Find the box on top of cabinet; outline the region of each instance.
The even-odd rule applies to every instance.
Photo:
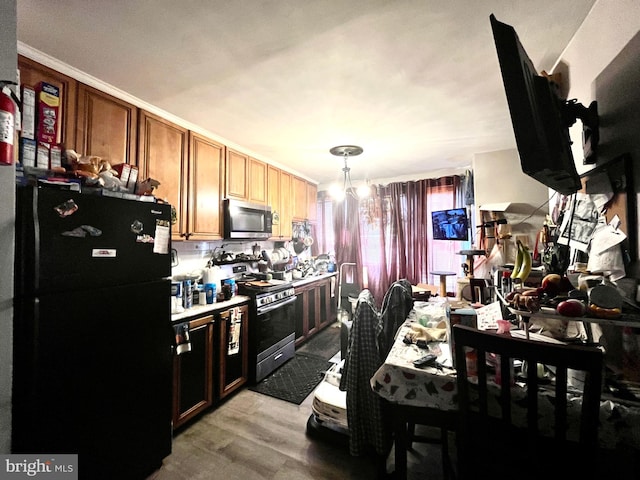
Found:
[[[36,95],[35,90],[29,86],[23,84],[22,89],[22,124],[21,137],[26,139],[35,140],[35,117]]]
[[[36,99],[37,121],[36,129],[37,133],[37,141],[42,143],[53,144],[57,143],[57,129],[59,118],[60,96],[60,89],[54,85],[44,82],[39,82],[36,88]]]

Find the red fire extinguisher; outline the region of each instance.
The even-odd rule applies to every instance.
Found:
[[[19,100],[13,91],[7,85],[18,85],[14,81],[0,81],[0,86],[1,90],[0,97],[0,164],[11,165],[14,160],[14,145],[15,119],[16,109],[20,104]]]

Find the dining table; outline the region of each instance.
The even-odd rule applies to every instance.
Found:
[[[396,333],[394,342],[384,362],[370,379],[371,388],[389,405],[392,414],[395,449],[395,471],[397,478],[406,478],[407,450],[410,446],[410,434],[406,426],[413,423],[441,428],[442,433],[440,441],[446,440],[445,432],[455,432],[457,428],[457,400],[456,371],[453,364],[452,350],[447,336],[444,341],[430,342],[419,347],[417,343],[405,340],[415,330],[411,327],[417,322],[417,315],[412,311]],[[600,448],[614,450],[620,448],[640,452],[640,401],[623,399],[604,392],[601,399],[598,437]],[[517,402],[526,396],[526,388],[514,388],[514,407],[511,412],[517,425],[520,418],[523,426],[526,421],[526,402]],[[578,418],[581,404],[580,394],[568,393],[568,416]],[[553,416],[552,392],[542,389],[539,394],[547,397],[547,402],[540,402],[539,416]],[[413,362],[429,352],[437,354],[437,361],[428,366],[416,367]],[[545,433],[543,425],[548,424],[550,429],[546,433],[552,435],[551,426],[554,422],[541,420],[541,433]],[[577,426],[573,431],[569,420],[568,438],[577,437]],[[498,415],[500,408],[496,399],[494,407],[488,406]],[[513,331],[514,336],[522,332]]]

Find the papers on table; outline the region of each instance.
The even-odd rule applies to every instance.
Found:
[[[498,320],[502,320],[503,318],[500,302],[496,301],[488,305],[476,309],[476,325],[479,330],[498,329]]]

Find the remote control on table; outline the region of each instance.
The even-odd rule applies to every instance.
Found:
[[[435,364],[437,357],[435,354],[430,353],[418,359],[413,362],[414,366],[418,368]]]

